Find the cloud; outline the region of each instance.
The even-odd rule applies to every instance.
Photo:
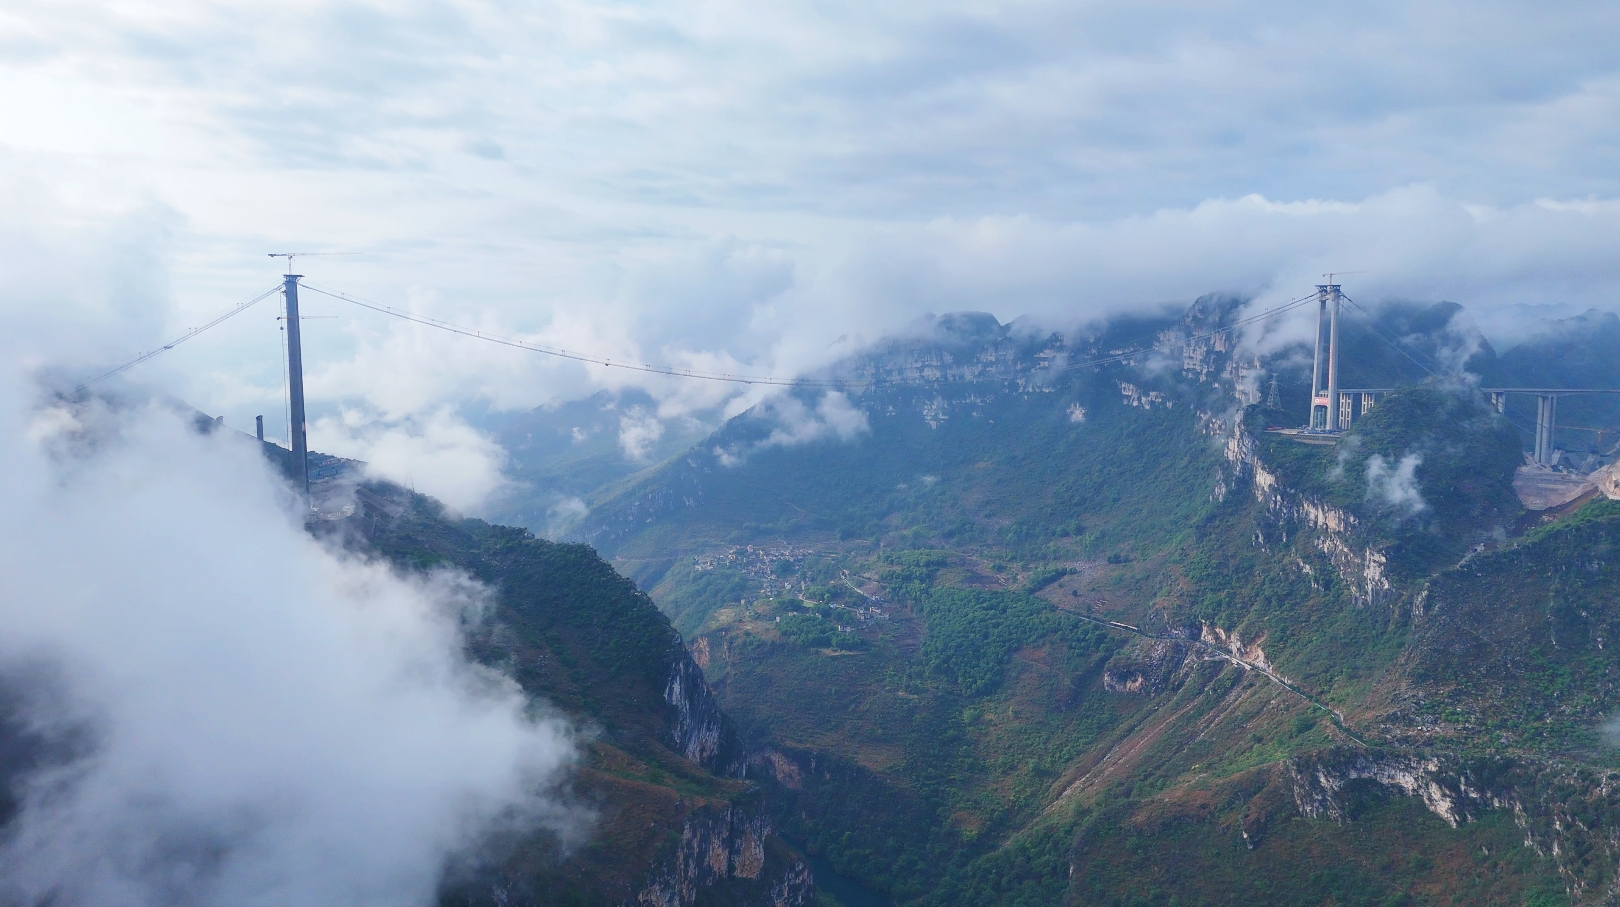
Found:
[[[416,171],[440,199],[458,194],[432,177],[445,172],[466,186],[592,177],[585,192],[616,203],[691,204],[711,209],[913,218],[1014,207],[1045,217],[1064,212],[1106,217],[1256,191],[1278,197],[1359,197],[1417,179],[1439,179],[1475,201],[1614,194],[1603,152],[1614,135],[1616,13],[1602,2],[1571,2],[1552,12],[1515,3],[1383,5],[1341,11],[1270,2],[1125,6],[1049,2],[908,4],[870,11],[793,1],[774,5],[665,3],[631,7],[541,2],[526,16],[494,3],[425,2],[382,11],[325,2],[278,10],[288,36],[254,28],[273,7],[173,2],[161,15],[36,0],[14,14],[27,25],[7,61],[20,72],[51,71],[36,104],[13,103],[32,144],[75,151],[94,148],[95,132],[51,116],[51,104],[104,107],[117,152],[150,154],[167,129],[196,135],[199,143],[172,149],[184,162],[229,151],[272,172]],[[520,183],[515,200],[558,209],[543,231],[592,218]],[[115,79],[136,97],[170,100],[165,115],[110,103]],[[1331,45],[1331,60],[1298,54],[1298,47]]]
[[[37,0],[16,6],[20,35],[0,63],[9,94],[19,166],[51,171],[66,185],[128,185],[110,197],[158,197],[186,219],[185,242],[218,267],[268,274],[261,244],[285,236],[369,253],[355,260],[308,261],[312,270],[401,301],[411,289],[436,288],[463,314],[484,307],[538,314],[557,305],[627,306],[662,326],[642,353],[709,348],[816,276],[837,240],[873,228],[1025,217],[1036,223],[1101,225],[1240,198],[1351,203],[1425,183],[1485,215],[1550,198],[1570,207],[1620,195],[1608,154],[1620,121],[1620,78],[1611,51],[1620,23],[1610,4],[1576,1],[1551,12],[1513,3],[1394,5],[1338,11],[1260,2],[1227,5],[925,4],[864,11],[804,3],[617,6],[543,3],[525,16],[497,4],[426,2],[383,12],[321,1],[291,8],[174,2],[159,13]],[[1332,62],[1296,53],[1331,39]],[[1157,264],[1175,270],[1176,247],[1159,246]],[[259,27],[273,11],[286,34]]]
[[[319,419],[310,426],[311,449],[366,462],[369,473],[427,493],[464,512],[474,511],[509,485],[503,473],[507,454],[492,438],[469,425],[445,405],[427,413],[392,420],[353,408],[344,408],[338,416]]]
[[[775,426],[765,440],[759,443],[761,447],[790,447],[823,440],[831,440],[848,443],[871,429],[865,412],[854,406],[843,392],[829,391],[817,402],[813,411],[794,395],[784,395],[773,399],[765,406],[762,415],[775,422]]]
[[[1434,360],[1441,374],[1463,374],[1468,361],[1481,351],[1487,340],[1464,309],[1455,313],[1448,321],[1437,339]]]
[[[843,392],[828,391],[811,408],[796,394],[783,393],[768,397],[748,411],[754,418],[770,428],[765,438],[752,442],[733,442],[728,445],[715,445],[710,452],[721,466],[729,468],[743,465],[756,450],[771,447],[791,447],[818,442],[848,443],[870,431],[869,421],[864,411],[855,406]]]
[[[0,599],[0,735],[5,736],[4,799],[16,808],[0,838],[0,903],[83,905],[353,903],[432,904],[444,868],[474,860],[491,836],[547,830],[568,841],[578,837],[585,817],[559,790],[578,754],[569,725],[532,706],[511,679],[465,660],[462,629],[485,618],[491,593],[459,573],[413,579],[324,547],[303,531],[289,492],[251,442],[233,432],[195,435],[182,409],[126,381],[106,384],[107,402],[79,408],[56,405],[39,388],[63,386],[129,348],[146,349],[174,335],[176,320],[166,268],[173,219],[146,206],[97,212],[10,184],[0,230],[19,241],[0,245],[0,270],[10,291],[0,301],[11,329],[0,335],[0,564],[8,590]],[[192,343],[154,361],[138,376],[168,384],[219,352]],[[395,439],[351,427],[378,461]],[[438,450],[448,429],[430,423],[409,440]]]
[[[661,257],[696,261],[679,281],[663,282],[673,264],[624,262],[621,276],[578,293],[604,302],[523,307],[495,302],[466,303],[425,296],[410,306],[487,331],[614,357],[737,374],[796,374],[823,366],[848,351],[840,336],[878,337],[903,328],[927,311],[988,310],[1005,322],[1023,314],[1056,328],[1123,312],[1178,306],[1213,289],[1254,297],[1253,311],[1309,293],[1323,272],[1349,263],[1369,272],[1346,279],[1347,292],[1366,307],[1390,299],[1461,300],[1487,332],[1508,340],[1525,330],[1517,309],[1530,302],[1578,310],[1620,294],[1620,271],[1607,251],[1620,230],[1620,202],[1575,208],[1537,203],[1486,209],[1418,183],[1352,201],[1278,201],[1259,196],[1209,199],[1194,206],[1108,220],[1060,220],[998,215],[856,226],[840,235],[761,238],[746,255],[792,262],[731,298],[733,275],[697,265],[718,255],[708,243],[658,239]],[[318,355],[314,393],[327,400],[375,401],[383,413],[408,414],[477,398],[505,409],[582,396],[600,389],[644,388],[655,397],[660,418],[724,406],[733,414],[760,402],[765,391],[546,359],[412,324],[357,322],[352,362],[341,349]],[[1259,324],[1248,339],[1252,349],[1269,352],[1308,336],[1311,315],[1304,306],[1289,318]],[[682,306],[708,292],[730,301],[683,323]]]
[[[1366,461],[1367,496],[1370,501],[1390,508],[1402,517],[1414,516],[1429,508],[1422,496],[1415,475],[1415,470],[1422,462],[1421,454],[1406,454],[1393,466],[1381,455],[1374,454]]]
[[[576,752],[566,724],[533,715],[513,680],[464,659],[460,629],[487,609],[489,590],[456,573],[413,580],[322,546],[303,531],[284,488],[252,444],[224,432],[205,437],[190,432],[182,415],[157,404],[38,410],[12,369],[0,380],[0,562],[9,590],[0,600],[0,674],[9,725],[45,760],[15,782],[21,806],[0,846],[0,902],[78,905],[432,904],[444,867],[497,830],[548,828],[564,834],[579,818],[555,792]]]
[[[579,520],[589,513],[589,506],[580,497],[563,497],[549,508],[547,513],[555,519],[562,520]]]
[[[1465,304],[1493,344],[1518,332],[1527,305],[1548,316],[1609,307],[1620,292],[1620,181],[1610,153],[1620,135],[1620,16],[1613,4],[1431,3],[1332,9],[1266,2],[1211,4],[936,3],[860,8],[807,3],[503,4],[430,0],[388,10],[318,1],[290,8],[177,1],[155,7],[22,0],[0,59],[0,110],[12,126],[0,191],[22,246],[58,222],[101,227],[129,272],[164,269],[131,238],[139,211],[174,272],[146,301],[125,297],[105,318],[130,320],[129,350],[200,321],[276,278],[265,252],[303,247],[365,254],[302,261],[309,282],[485,331],[614,358],[746,374],[797,374],[912,321],[921,313],[974,308],[1058,325],[1232,290],[1267,305],[1306,293],[1326,270],[1364,270],[1345,286],[1358,301],[1450,299]],[[756,406],[764,392],[553,359],[424,328],[312,294],[308,337],[311,414],[336,419],[345,407],[404,421],[470,402],[512,410],[636,386],[653,395],[659,418]],[[141,375],[237,426],[281,401],[280,338],[267,307],[143,367]],[[1308,335],[1305,312],[1250,339],[1260,349]],[[86,279],[71,268],[44,267],[28,286],[59,294]],[[111,345],[83,357],[115,360],[127,350]],[[1297,49],[1332,45],[1327,59]]]
[[[1361,445],[1362,439],[1358,436],[1352,435],[1343,439],[1341,443],[1337,445],[1334,464],[1325,474],[1326,480],[1334,482],[1341,481],[1344,477],[1346,467]],[[1382,457],[1380,459],[1381,465],[1383,465]]]
[[[640,406],[633,406],[620,416],[619,444],[626,457],[633,461],[644,462],[648,460],[655,445],[664,433],[664,426],[655,413],[650,412]]]

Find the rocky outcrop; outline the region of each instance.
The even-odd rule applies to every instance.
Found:
[[[1576,903],[1620,903],[1620,876],[1613,869],[1620,857],[1620,829],[1612,819],[1620,810],[1620,773],[1573,764],[1502,759],[1468,760],[1454,755],[1405,752],[1335,749],[1293,757],[1284,764],[1282,773],[1268,789],[1291,788],[1294,808],[1303,816],[1343,823],[1353,821],[1361,801],[1371,796],[1405,796],[1419,799],[1429,811],[1453,827],[1478,819],[1488,810],[1507,810],[1524,834],[1523,845],[1553,862]],[[1269,811],[1258,799],[1250,811],[1262,817]],[[1245,841],[1251,838],[1246,819]]]
[[[876,383],[923,384],[996,380],[1025,381],[1048,369],[1068,350],[1061,337],[1055,334],[1033,335],[1014,330],[987,313],[959,312],[925,319],[897,338],[879,343],[845,361],[841,368],[858,379]]]
[[[629,904],[638,907],[693,907],[701,894],[716,888],[732,889],[735,901],[761,907],[803,907],[814,902],[813,876],[804,861],[775,842],[771,825],[760,809],[731,804],[695,809],[685,820],[679,841]]]
[[[817,903],[812,873],[808,864],[801,860],[794,860],[773,880],[763,903],[769,907],[798,907]]]
[[[1288,488],[1258,457],[1253,438],[1238,420],[1226,436],[1225,457],[1233,474],[1232,481],[1247,479],[1277,535],[1275,541],[1286,542],[1291,532],[1306,531],[1312,532],[1312,543],[1327,559],[1350,590],[1356,606],[1378,605],[1385,601],[1392,588],[1387,572],[1388,554],[1384,547],[1365,542],[1357,519],[1353,514]],[[1217,493],[1223,498],[1228,488],[1227,475],[1217,477]],[[1263,545],[1269,541],[1263,533],[1257,540]]]
[[[720,708],[706,682],[701,669],[683,646],[674,658],[663,696],[671,711],[665,742],[689,760],[717,774],[733,777],[744,777],[747,766],[733,727]]]
[[[781,752],[773,749],[762,749],[751,754],[750,763],[762,769],[765,776],[789,790],[796,791],[802,790],[804,786],[804,770],[798,762]]]
[[[1267,672],[1275,672],[1261,645],[1263,638],[1247,643],[1241,637],[1238,631],[1228,631],[1203,623],[1200,627],[1199,641],[1228,654],[1234,659],[1244,665]]]
[[[1335,750],[1291,758],[1287,764],[1295,805],[1302,816],[1345,822],[1353,818],[1354,806],[1347,794],[1354,782],[1371,782],[1387,792],[1420,799],[1431,812],[1453,827],[1476,818],[1484,810],[1509,806],[1502,796],[1484,790],[1466,772],[1437,758],[1406,753],[1383,753],[1358,750]]]
[[[1189,654],[1188,644],[1179,641],[1155,640],[1121,653],[1110,659],[1103,672],[1103,686],[1108,692],[1150,695],[1162,692],[1170,687]]]

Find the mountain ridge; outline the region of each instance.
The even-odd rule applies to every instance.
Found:
[[[1275,897],[1338,898],[1371,904],[1355,872],[1311,880],[1269,856],[1297,846],[1335,846],[1350,863],[1376,859],[1376,843],[1340,823],[1386,825],[1413,799],[1438,825],[1417,824],[1412,851],[1433,854],[1367,889],[1437,903],[1586,903],[1613,897],[1612,847],[1595,836],[1575,841],[1545,779],[1581,776],[1599,779],[1569,802],[1605,803],[1603,770],[1579,767],[1610,758],[1587,745],[1568,766],[1482,742],[1433,734],[1436,697],[1416,675],[1417,651],[1436,653],[1433,580],[1532,544],[1514,540],[1522,512],[1510,485],[1523,442],[1468,386],[1401,374],[1403,387],[1367,415],[1337,448],[1308,448],[1262,430],[1278,422],[1303,421],[1302,402],[1268,412],[1258,381],[1269,371],[1291,400],[1303,400],[1304,377],[1286,351],[1263,363],[1216,346],[1236,302],[1208,299],[1179,318],[1097,326],[1086,351],[1150,348],[1134,361],[1083,371],[1033,368],[1026,376],[998,348],[1005,331],[962,361],[939,354],[936,384],[876,389],[853,397],[871,431],[845,442],[764,449],[727,467],[713,452],[769,433],[759,414],[747,414],[598,505],[580,530],[648,590],[684,629],[758,753],[760,768],[795,806],[783,827],[843,871],[907,903],[1131,902],[1117,874],[1092,871],[1121,830],[1167,809],[1182,817],[1135,841],[1160,856],[1176,835],[1211,822],[1226,828]],[[1405,352],[1433,359],[1467,338],[1461,309],[1455,306],[1396,309],[1384,332],[1418,323],[1440,335],[1406,338]],[[1154,639],[1068,637],[1020,595],[1148,632]],[[1258,889],[1161,882],[1147,904],[1260,897]],[[1419,369],[1370,329],[1347,330],[1346,349],[1385,345],[1383,359]],[[1464,361],[1500,376],[1495,350],[1469,341]],[[1517,833],[1532,857],[1487,858]],[[804,551],[772,580],[771,552]],[[928,759],[905,726],[928,727]],[[1448,842],[1481,837],[1471,858]],[[959,633],[980,651],[942,649]],[[1495,591],[1469,586],[1465,594],[1489,602]],[[956,674],[985,654],[983,674]]]

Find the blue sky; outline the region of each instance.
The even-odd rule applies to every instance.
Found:
[[[1359,298],[1450,299],[1467,304],[1494,337],[1509,338],[1537,316],[1611,306],[1619,285],[1620,5],[1589,3],[976,3],[79,3],[12,2],[0,16],[0,200],[10,307],[37,326],[41,360],[92,363],[140,349],[269,286],[277,270],[264,253],[293,249],[361,252],[303,264],[310,281],[463,323],[617,357],[792,373],[931,311],[969,308],[1063,322],[1225,290],[1271,299],[1300,295],[1323,270],[1366,270],[1348,281]],[[471,503],[499,476],[499,455],[456,415],[461,403],[523,408],[639,379],[482,347],[323,304],[308,329],[318,444],[427,473],[475,477],[443,493]],[[274,313],[265,307],[143,368],[140,376],[244,427],[261,411],[278,434],[281,391]],[[752,402],[722,388],[653,382],[663,415]]]

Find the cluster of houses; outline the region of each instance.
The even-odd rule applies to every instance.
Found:
[[[694,569],[702,573],[722,566],[739,571],[760,584],[759,597],[772,597],[785,594],[802,593],[809,585],[802,578],[778,576],[778,563],[786,561],[794,566],[792,574],[797,574],[807,558],[815,554],[814,550],[787,545],[776,547],[745,545],[721,554],[701,555],[695,558]],[[743,603],[748,604],[750,599],[744,598]]]
[[[860,624],[889,618],[886,599],[877,583],[842,571],[837,584],[855,593],[846,601],[813,602],[808,594],[813,584],[802,577],[801,570],[806,560],[816,554],[814,549],[791,546],[765,546],[745,545],[717,554],[701,555],[694,558],[694,569],[700,573],[722,567],[738,571],[759,584],[757,592],[743,597],[739,603],[746,606],[763,599],[792,595],[814,604],[825,604],[836,609],[838,629],[848,633],[854,626],[845,626],[844,621]],[[781,571],[779,565],[785,561],[793,564],[793,571]]]

